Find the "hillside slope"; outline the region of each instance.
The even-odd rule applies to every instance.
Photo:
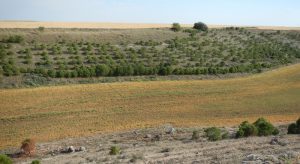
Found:
[[[144,82],[75,85],[24,89],[0,89],[0,130],[0,148],[16,146],[25,138],[35,138],[39,141],[44,141],[77,136],[86,136],[99,133],[124,130],[136,128],[151,127],[169,123],[179,126],[215,126],[236,125],[245,120],[253,120],[263,116],[274,122],[287,122],[294,120],[300,116],[300,106],[299,102],[300,92],[300,63],[264,73],[244,78],[236,78],[224,80],[182,81]]]
[[[42,81],[40,85],[44,85],[48,80],[55,84],[59,84],[59,79],[77,81],[93,78],[153,76],[163,76],[172,75],[176,76],[187,75],[208,75],[213,76],[241,74],[249,74],[258,73],[289,64],[299,63],[300,57],[300,31],[282,31],[250,29],[235,27],[229,27],[220,29],[211,29],[205,32],[190,28],[186,28],[178,32],[167,29],[128,29],[116,30],[94,29],[0,29],[0,87],[35,86],[37,80]]]

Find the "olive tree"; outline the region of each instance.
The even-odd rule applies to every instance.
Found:
[[[198,23],[195,23],[193,28],[201,31],[208,31],[208,27],[205,23],[201,22],[196,22]]]
[[[181,25],[178,23],[174,23],[173,22],[172,27],[171,29],[176,32],[180,31],[181,29]]]

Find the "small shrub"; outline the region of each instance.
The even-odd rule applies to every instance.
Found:
[[[252,136],[256,136],[258,134],[258,130],[255,125],[248,123],[250,122],[244,121],[241,125],[240,123],[239,130],[237,131],[236,138],[247,137]]]
[[[8,156],[0,154],[0,164],[12,164],[12,161]]]
[[[172,28],[171,29],[176,32],[180,31],[181,29],[181,27],[179,23],[173,23]]]
[[[38,26],[38,30],[41,32],[44,32],[45,28],[46,27],[41,26],[39,28]]]
[[[208,31],[208,27],[205,23],[201,22],[196,22],[198,23],[195,23],[193,28],[201,31]]]
[[[24,38],[22,36],[18,35],[12,35],[14,36],[10,36],[6,41],[6,42],[11,43],[20,43],[24,41]]]
[[[300,134],[300,118],[295,122],[297,123],[293,123],[288,126],[288,134]]]
[[[32,164],[38,164],[42,163],[38,160],[35,160],[30,163]]]
[[[23,141],[21,147],[21,149],[24,155],[29,156],[30,156],[34,155],[36,147],[35,146],[35,141],[32,139],[27,139]]]
[[[120,148],[116,146],[112,146],[110,149],[110,153],[108,154],[112,155],[116,155],[120,154]]]
[[[260,118],[255,122],[254,123],[254,124],[258,130],[258,135],[261,136],[276,135],[279,133],[278,128],[276,131],[276,128],[269,122],[265,119],[264,118]]]
[[[192,138],[192,140],[198,140],[200,138],[199,131],[193,131]]]
[[[295,123],[293,123],[289,125],[288,128],[288,134],[297,134],[297,129],[298,131],[297,124]]]
[[[206,136],[207,136],[209,141],[214,141],[221,140],[222,138],[221,134],[221,130],[220,129],[215,127],[210,127],[212,128],[205,129]]]

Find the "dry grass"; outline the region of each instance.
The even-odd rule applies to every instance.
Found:
[[[5,21],[0,21],[0,28],[37,28],[43,26],[41,27],[52,28],[77,28],[98,29],[134,29],[155,28],[170,28],[172,24],[153,24],[133,23],[106,23],[86,22],[30,22],[32,21],[25,22]],[[182,25],[186,27],[192,26],[190,25]]]
[[[92,84],[34,88],[26,89],[0,89],[0,100],[1,104],[0,111],[0,148],[18,145],[24,138],[35,138],[39,141],[44,141],[70,137],[91,135],[96,133],[109,132],[155,126],[167,123],[171,123],[177,126],[215,126],[236,125],[245,120],[253,121],[259,117],[265,117],[274,122],[287,122],[296,120],[300,115],[300,64],[297,64],[269,72],[248,77],[223,80],[181,81],[139,82],[131,82],[104,84]]]
[[[151,23],[153,24],[147,23],[149,24],[143,23],[110,23],[88,22],[43,22],[27,21],[21,22],[23,21],[0,21],[0,28],[36,28],[40,27],[51,28],[76,28],[97,29],[135,29],[156,28],[169,28],[173,25],[169,24],[157,24]],[[300,27],[296,27],[276,26],[258,26],[254,28],[256,28],[266,30],[300,30]],[[220,28],[229,27],[232,25],[209,25],[210,28]],[[185,27],[191,27],[194,25],[188,24],[183,24],[180,26]],[[254,26],[252,26],[241,26],[243,27],[250,28]]]
[[[35,145],[35,140],[31,139],[27,139],[23,141],[21,146],[22,154],[22,155],[27,156],[33,156],[35,153],[36,146]]]

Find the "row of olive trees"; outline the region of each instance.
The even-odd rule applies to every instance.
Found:
[[[208,31],[208,27],[205,23],[201,22],[198,22],[194,24],[193,28],[200,31]],[[173,23],[172,27],[171,29],[176,32],[180,31],[182,28],[180,24],[178,23]]]

